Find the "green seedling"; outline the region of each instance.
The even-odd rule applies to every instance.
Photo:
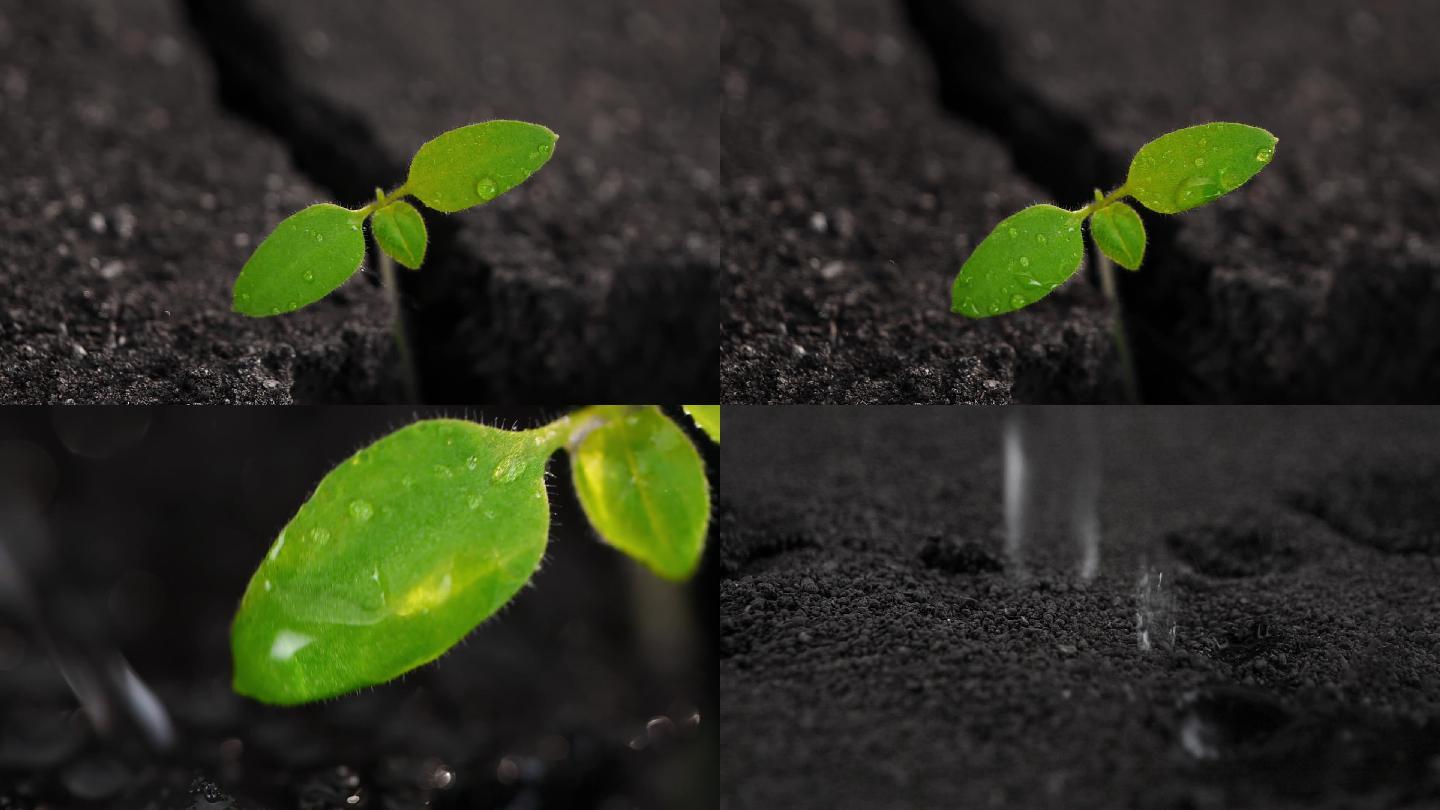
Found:
[[[413,157],[406,181],[390,193],[376,188],[376,200],[354,210],[329,203],[313,204],[282,221],[251,255],[234,284],[233,310],[248,316],[263,317],[290,312],[316,302],[340,286],[359,269],[365,250],[362,226],[369,218],[372,236],[382,253],[410,269],[419,269],[426,253],[427,237],[423,218],[404,198],[410,195],[437,212],[452,213],[490,202],[525,181],[551,158],[558,136],[545,127],[517,121],[498,120],[453,129],[424,144]]]
[[[1139,214],[1122,200],[1129,196],[1156,213],[1175,214],[1201,206],[1241,187],[1272,161],[1278,138],[1263,129],[1235,123],[1211,123],[1178,130],[1162,136],[1142,147],[1132,160],[1126,182],[1107,195],[1096,189],[1094,201],[1074,212],[1046,204],[1031,206],[1005,219],[983,239],[963,265],[952,286],[952,311],[976,319],[1012,312],[1035,303],[1071,277],[1080,268],[1083,249],[1081,226],[1089,218],[1092,238],[1102,254],[1128,270],[1137,270],[1145,254],[1146,236]]]
[[[509,601],[535,575],[545,550],[550,525],[546,467],[550,456],[563,447],[569,453],[572,484],[588,520],[600,538],[668,580],[683,581],[693,575],[701,557],[710,514],[709,486],[699,452],[682,428],[655,406],[589,406],[537,429],[512,431],[454,419],[424,420],[401,429],[364,448],[329,472],[276,538],[249,583],[231,629],[235,691],[267,703],[289,705],[331,697],[389,680],[437,658]],[[684,406],[700,428],[719,441],[719,406]]]
[[[1106,259],[1132,271],[1138,270],[1146,252],[1146,235],[1140,215],[1122,199],[1129,196],[1156,213],[1175,214],[1199,207],[1241,187],[1272,161],[1278,139],[1266,130],[1237,123],[1209,123],[1167,133],[1142,147],[1132,160],[1126,181],[1107,195],[1096,188],[1093,201],[1075,212],[1046,204],[1033,205],[1001,221],[966,259],[952,285],[951,311],[973,318],[983,318],[1011,312],[1034,304],[1073,276],[1081,266],[1084,249],[1081,226],[1089,218],[1091,237],[1098,250],[1102,290],[1115,309],[1112,333],[1123,371],[1128,398],[1139,400],[1139,389],[1126,335],[1113,273]]]
[[[377,187],[375,200],[356,210],[329,203],[314,204],[284,219],[256,248],[233,285],[233,309],[246,316],[265,317],[291,312],[315,302],[337,289],[359,269],[366,250],[362,227],[368,218],[384,289],[393,315],[393,329],[407,394],[411,400],[419,399],[419,388],[392,261],[417,271],[425,258],[428,239],[422,214],[403,198],[412,196],[431,209],[448,214],[490,202],[526,180],[552,157],[558,135],[543,126],[516,121],[496,120],[453,129],[422,145],[412,159],[406,182],[388,193]]]

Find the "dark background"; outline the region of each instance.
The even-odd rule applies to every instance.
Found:
[[[324,703],[289,709],[267,708],[230,693],[229,623],[249,577],[277,533],[328,470],[360,447],[419,417],[447,415],[524,428],[541,424],[564,410],[348,408],[139,408],[0,409],[0,479],[5,483],[4,541],[40,594],[57,638],[122,654],[160,696],[180,730],[180,745],[167,756],[155,755],[124,725],[108,740],[94,735],[40,643],[9,615],[0,615],[0,807],[252,808],[417,807],[571,808],[702,807],[715,794],[715,564],[708,562],[687,586],[667,585],[595,538],[573,497],[565,459],[552,460],[552,533],[543,568],[513,601],[439,661],[385,685]],[[713,444],[692,430],[718,490],[718,455]],[[441,766],[454,776],[445,790],[426,783]],[[672,726],[646,730],[657,717],[671,717]],[[40,524],[26,528],[37,506]],[[685,720],[698,710],[698,728]]]
[[[322,199],[356,208],[402,180],[415,149],[445,130],[482,120],[512,118],[544,123],[561,135],[554,157],[535,177],[494,203],[467,213],[427,217],[431,241],[423,271],[401,274],[426,402],[716,401],[718,287],[715,197],[719,165],[716,6],[669,0],[424,2],[344,1],[62,0],[40,4],[5,0],[0,5],[0,141],[7,168],[0,176],[0,402],[375,402],[401,399],[392,372],[390,321],[372,261],[337,293],[290,316],[253,320],[229,312],[231,285],[253,248],[284,216]]]
[[[1115,189],[1139,146],[1170,130],[1219,119],[1260,125],[1279,136],[1276,160],[1247,186],[1204,208],[1171,218],[1142,212],[1150,238],[1144,266],[1120,277],[1144,398],[1152,402],[1428,402],[1440,386],[1440,148],[1432,134],[1440,128],[1440,61],[1433,56],[1440,18],[1428,0],[1290,2],[1250,0],[1139,4],[1117,0],[1011,2],[1007,0],[726,0],[722,4],[723,141],[722,228],[726,241],[721,381],[733,402],[1057,402],[1121,400],[1104,303],[1088,263],[1074,282],[1020,313],[974,322],[948,312],[950,285],[963,260],[1000,219],[1036,201],[1079,208],[1095,188]]]
[[[1050,421],[1039,478],[1057,493],[1071,474],[1084,425],[1101,448],[1101,573],[1088,587],[1076,580],[1052,511],[1048,531],[1031,543],[1032,580],[1020,581],[1001,552],[1001,426],[1011,407],[727,407],[726,488],[717,519],[721,559],[721,807],[726,808],[1136,808],[1162,810],[1434,807],[1440,795],[1440,506],[1440,412],[1417,408],[1027,408],[1028,415]],[[1134,593],[1140,558],[1165,561],[1177,592],[1176,652],[1138,650]]]

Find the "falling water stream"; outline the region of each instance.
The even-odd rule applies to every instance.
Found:
[[[1090,582],[1099,573],[1101,532],[1099,514],[1102,473],[1099,430],[1095,409],[1068,405],[1064,407],[1011,407],[1007,412],[1002,436],[1005,551],[1011,573],[1026,579],[1038,563],[1072,570],[1081,582]],[[1163,556],[1156,550],[1143,556],[1136,579],[1135,598],[1137,644],[1143,650],[1173,646],[1176,634],[1173,577],[1167,572]]]

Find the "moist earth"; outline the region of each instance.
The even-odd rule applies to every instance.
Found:
[[[1430,807],[1440,801],[1440,601],[1432,458],[1440,447],[1440,418],[1427,409],[1271,408],[1106,409],[1077,422],[1068,406],[1011,413],[951,408],[730,408],[723,461],[731,475],[718,518],[721,552],[721,807],[798,807],[1311,808]],[[1039,531],[1025,547],[1023,571],[1004,549],[1001,518],[1001,429],[1006,418],[1090,426],[1102,451],[1100,570],[1093,582],[1080,581],[1068,532]],[[1165,575],[1177,628],[1173,648],[1139,649],[1136,588],[1142,564]],[[1063,459],[1071,446],[1057,444],[1046,458]],[[1301,506],[1327,503],[1321,514]]]

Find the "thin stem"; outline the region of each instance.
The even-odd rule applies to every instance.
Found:
[[[420,395],[417,371],[409,341],[406,319],[395,270],[394,262],[386,252],[376,243],[375,247],[386,298],[392,311],[394,337],[399,355],[402,380],[408,402],[416,403],[420,402]]]
[[[621,405],[595,405],[582,408],[533,431],[537,437],[536,442],[553,450],[563,447],[573,450],[593,431],[616,419],[622,418],[642,408],[651,406]]]
[[[1135,404],[1141,402],[1137,375],[1124,322],[1123,308],[1119,297],[1115,278],[1114,265],[1102,251],[1097,250],[1096,254],[1102,289],[1105,296],[1110,302],[1113,308],[1113,316],[1111,326],[1113,340],[1122,368],[1122,378],[1128,403]]]
[[[408,194],[408,181],[388,193],[384,193],[377,189],[377,199],[359,209],[354,209],[356,213],[363,218],[393,202],[402,198]]]
[[[1082,219],[1097,210],[1128,195],[1128,186],[1123,184],[1108,194],[1088,204],[1079,210],[1072,212],[1072,216]]]

